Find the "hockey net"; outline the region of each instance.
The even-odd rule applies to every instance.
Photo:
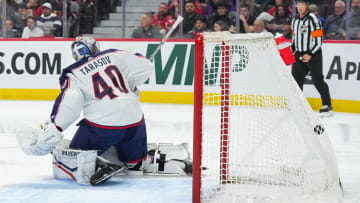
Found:
[[[230,34],[226,31],[217,33],[205,33],[196,37],[195,50],[195,93],[194,116],[194,157],[193,180],[193,202],[341,202],[342,198],[335,155],[325,130],[280,57],[272,35],[268,33],[258,34]]]

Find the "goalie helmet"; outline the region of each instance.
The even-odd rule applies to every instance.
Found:
[[[77,61],[79,61],[85,57],[88,57],[96,54],[100,52],[100,47],[98,42],[94,39],[90,37],[84,37],[78,36],[80,37],[76,37],[75,41],[72,43],[71,47],[73,58]]]

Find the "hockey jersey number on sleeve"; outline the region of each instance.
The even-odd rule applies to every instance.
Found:
[[[107,96],[111,99],[118,97],[114,92],[114,91],[113,87],[117,88],[120,92],[125,94],[129,93],[128,89],[127,88],[123,77],[121,73],[117,67],[113,65],[107,67],[104,71],[108,77],[109,77],[113,84],[109,85],[108,85],[98,72],[92,75],[92,79],[94,90],[94,94],[96,98],[101,99],[106,96]]]

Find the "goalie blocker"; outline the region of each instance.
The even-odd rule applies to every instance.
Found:
[[[64,140],[53,152],[53,169],[54,177],[58,179],[70,179],[74,180],[80,184],[90,184],[95,185],[103,183],[118,173],[129,175],[141,175],[144,173],[152,175],[178,175],[183,176],[192,173],[192,162],[189,153],[187,144],[185,143],[177,145],[171,144],[161,144],[149,143],[148,146],[149,151],[146,157],[142,161],[135,165],[129,166],[129,164],[121,162],[117,158],[115,148],[111,147],[104,153],[100,156],[97,156],[97,150],[76,150],[67,148],[69,140]]]

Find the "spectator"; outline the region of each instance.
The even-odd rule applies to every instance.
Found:
[[[202,14],[200,15],[204,15],[204,11],[205,9],[208,5],[208,0],[199,0],[199,4],[201,8]]]
[[[13,19],[14,19],[15,27],[19,32],[19,33],[23,33],[22,32],[25,27],[27,23],[27,18],[30,16],[26,9],[26,8],[25,4],[20,4],[18,7],[18,12],[15,13]]]
[[[160,33],[165,34],[171,27],[175,22],[171,15],[170,15],[168,11],[168,7],[166,3],[160,3],[158,10],[158,14],[155,14],[153,17],[153,25],[157,27],[158,30],[160,30]]]
[[[207,29],[212,30],[216,21],[220,20],[224,22],[228,27],[236,25],[235,24],[235,19],[236,17],[234,12],[228,10],[228,3],[225,1],[220,1],[217,3],[216,12],[214,13],[208,17],[207,28]]]
[[[42,8],[38,2],[38,0],[29,0],[30,1],[27,1],[26,5],[27,11],[28,11],[30,16],[40,16],[42,13]]]
[[[309,12],[315,14],[321,23],[322,27],[323,26],[325,22],[324,18],[319,15],[318,6],[315,4],[310,4],[309,7]]]
[[[6,22],[6,37],[9,38],[18,38],[20,36],[18,31],[16,28],[15,30],[14,23],[11,19],[7,19]],[[2,36],[2,32],[0,32],[0,36]]]
[[[275,6],[274,6],[269,10],[269,14],[274,16],[275,14],[277,4],[278,5],[285,4],[285,5],[288,6],[288,11],[289,9],[290,16],[292,16],[292,11],[291,7],[284,3],[284,0],[275,0]]]
[[[134,30],[132,34],[132,38],[161,38],[161,35],[158,29],[157,28],[152,26],[152,21],[153,21],[151,13],[146,13],[142,16],[141,21],[141,26],[135,30]]]
[[[254,33],[258,33],[267,32],[265,29],[265,25],[264,21],[257,19],[254,21]]]
[[[178,17],[179,13],[179,0],[169,0],[168,5],[169,14],[175,19]],[[194,2],[195,7],[195,11],[200,15],[203,15],[203,9],[200,3],[194,0],[183,0],[184,6],[184,11],[185,9],[185,4],[188,2]]]
[[[201,17],[195,10],[195,4],[193,1],[189,1],[185,3],[185,10],[183,24],[183,29],[184,33],[191,31],[195,24],[196,20],[197,20]]]
[[[211,15],[216,11],[218,2],[224,1],[225,0],[209,0],[208,4],[205,8],[203,12],[203,16],[207,18]],[[232,2],[232,1],[229,2],[226,0],[225,1],[228,2],[228,5],[229,10],[233,11],[237,10],[236,9],[233,3]]]
[[[168,7],[168,11],[171,16],[175,19],[178,17],[179,13],[179,0],[169,0],[168,5],[169,5]]]
[[[274,34],[277,32],[281,32],[282,30],[283,21],[289,18],[290,16],[288,8],[284,5],[278,5],[276,6],[275,17],[269,22],[271,23],[267,24],[266,28]]]
[[[252,16],[258,16],[256,15],[255,14],[255,4],[254,0],[245,0],[241,1],[242,3],[243,4],[244,4],[248,5],[249,11],[249,15]],[[233,4],[236,5],[236,3]]]
[[[340,32],[341,25],[344,20],[345,12],[345,5],[344,1],[340,0],[337,0],[335,3],[334,14],[326,18],[324,26],[324,38],[327,39],[343,39],[343,37]]]
[[[77,0],[70,0],[69,8],[68,11],[70,15],[69,15],[67,20],[67,24],[69,28],[68,31],[69,31],[68,36],[73,38],[79,35],[80,31],[80,7],[79,3],[81,3]]]
[[[38,27],[37,27],[36,23],[36,19],[33,17],[28,17],[27,20],[27,25],[24,29],[22,34],[22,38],[39,37],[43,37],[44,35],[44,34],[43,30]]]
[[[199,0],[199,2],[194,0],[185,0],[185,2],[194,1],[195,5],[195,10],[198,14],[202,16],[203,14],[204,9],[200,2]]]
[[[196,20],[195,25],[192,31],[190,31],[187,33],[186,33],[184,37],[187,38],[195,38],[195,37],[197,33],[201,33],[205,31],[206,27],[207,19],[205,17],[201,16],[200,18]]]
[[[42,15],[38,18],[37,23],[37,24],[44,32],[44,36],[54,36],[58,37],[62,36],[62,23],[60,19],[55,15],[57,14],[52,13],[52,8],[51,4],[47,2],[42,5],[42,9],[43,11]]]
[[[349,33],[345,33],[345,21],[342,23],[341,30],[343,37],[346,37],[347,34],[351,40],[359,40],[360,38],[360,0],[352,0],[351,6],[350,21],[350,31]]]
[[[62,16],[63,2],[63,0],[51,0],[50,2],[53,8],[53,12],[58,16]]]
[[[281,27],[281,32],[287,40],[292,40],[292,36],[291,23],[291,17],[288,18],[284,20],[283,21]]]
[[[245,4],[241,4],[240,7],[240,33],[249,33],[253,32],[253,26],[255,19],[254,17],[250,15],[249,6]]]
[[[95,10],[95,6],[96,0],[85,0],[81,1],[80,2],[80,34],[92,34],[95,21],[95,19],[94,15],[96,11]]]
[[[217,32],[222,31],[228,31],[229,29],[229,28],[228,24],[221,20],[219,20],[214,23],[213,31]]]

